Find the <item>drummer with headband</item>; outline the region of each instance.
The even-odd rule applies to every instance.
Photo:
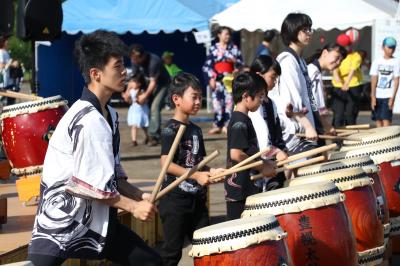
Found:
[[[79,65],[87,86],[83,90],[81,99],[75,102],[60,121],[50,140],[44,163],[41,187],[41,198],[38,208],[28,252],[28,258],[35,266],[60,265],[68,258],[93,259],[106,259],[122,265],[135,265],[139,262],[143,265],[162,265],[161,257],[153,250],[136,234],[117,221],[117,208],[131,213],[136,218],[144,221],[153,218],[156,207],[147,200],[150,195],[127,183],[127,177],[120,163],[118,117],[116,111],[106,104],[114,92],[121,93],[125,86],[126,70],[122,61],[126,50],[125,46],[115,33],[99,30],[83,36],[76,43],[75,49]]]

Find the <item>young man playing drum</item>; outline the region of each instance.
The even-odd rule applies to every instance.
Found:
[[[123,59],[126,49],[115,33],[99,30],[87,35],[83,35],[77,42],[75,50],[79,65],[87,86],[83,90],[81,99],[74,103],[59,123],[49,143],[43,167],[43,174],[41,186],[41,197],[29,247],[29,260],[39,266],[60,265],[68,258],[95,259],[107,259],[122,265],[137,265],[138,261],[142,265],[163,265],[160,256],[145,244],[140,237],[117,221],[117,209],[122,209],[131,213],[138,219],[147,220],[152,218],[156,210],[155,206],[146,200],[150,195],[129,184],[119,159],[119,141],[118,114],[107,104],[113,92],[123,92],[126,75]]]

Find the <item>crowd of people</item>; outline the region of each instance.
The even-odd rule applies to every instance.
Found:
[[[185,130],[162,184],[163,189],[207,156],[201,128],[189,120],[198,113],[202,104],[202,86],[198,78],[183,71],[171,62],[173,53],[167,51],[160,57],[147,51],[138,43],[127,48],[115,33],[99,30],[89,34],[83,34],[75,45],[77,60],[85,82],[81,98],[71,106],[59,123],[50,140],[43,168],[40,200],[29,248],[29,260],[36,265],[60,265],[68,258],[105,259],[124,265],[177,265],[181,258],[185,237],[192,239],[195,230],[208,225],[209,221],[207,206],[207,185],[217,180],[212,178],[225,170],[206,167],[181,183],[159,201],[158,207],[150,201],[151,195],[130,184],[120,161],[118,115],[108,103],[113,93],[120,93],[130,105],[127,123],[132,127],[131,136],[133,145],[137,145],[137,130],[142,128],[146,137],[145,142],[154,145],[161,143],[161,166],[165,164],[180,126],[185,125]],[[335,128],[356,123],[360,95],[360,75],[361,55],[351,49],[351,43],[342,35],[338,36],[336,43],[328,44],[306,61],[302,56],[303,50],[309,45],[313,31],[311,17],[301,13],[290,13],[283,21],[280,33],[285,48],[275,59],[269,45],[276,33],[268,30],[252,64],[245,67],[239,48],[231,42],[231,29],[222,26],[217,32],[217,40],[212,47],[203,68],[209,79],[207,83],[213,93],[214,121],[210,134],[227,133],[227,168],[232,167],[269,146],[271,150],[261,165],[226,176],[224,180],[227,220],[240,218],[247,197],[265,191],[281,188],[289,173],[276,174],[276,161],[284,160],[290,155],[313,149],[324,144],[318,134],[336,134]],[[399,62],[392,57],[396,46],[395,38],[386,37],[381,45],[385,56],[373,62],[370,72],[372,76],[371,105],[378,126],[390,124],[392,111],[399,81]],[[148,246],[138,235],[122,225],[117,218],[117,208],[130,212],[135,218],[145,221],[152,219],[158,208],[164,231],[164,244],[160,255]],[[333,72],[334,120],[329,122],[321,74],[324,70]],[[162,129],[161,109],[167,97],[174,110],[173,116]],[[132,71],[128,76],[123,57],[128,49]],[[255,172],[261,173],[265,178],[253,182],[250,177]],[[2,59],[0,67],[4,69],[10,59]],[[305,133],[305,138],[298,137],[296,133]]]
[[[23,80],[25,70],[23,64],[20,60],[11,58],[8,49],[8,36],[0,36],[0,89],[16,91],[16,92],[20,91],[20,87]],[[2,97],[1,101],[3,105],[9,105],[15,103],[15,98]]]

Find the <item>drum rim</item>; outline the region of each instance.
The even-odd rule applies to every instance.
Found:
[[[389,126],[394,131],[390,131],[389,130],[388,135],[380,137],[373,134],[377,132],[377,128],[372,129],[369,131],[352,135],[352,137],[360,137],[366,136],[366,138],[375,136],[377,138],[374,138],[370,140],[362,140],[361,142],[357,142],[345,140],[344,141],[343,143],[345,147],[352,148],[361,147],[376,144],[398,138],[400,137],[400,126],[395,125]],[[386,131],[384,131],[385,133],[390,128],[388,127],[386,127]],[[382,131],[379,132],[382,134]]]
[[[331,161],[343,159],[354,158],[365,156],[369,156],[373,160],[375,164],[381,164],[379,163],[400,159],[400,144],[389,146],[387,145],[391,143],[386,142],[386,143],[383,142],[378,144],[364,147],[352,150],[335,152],[329,154],[329,160]],[[395,156],[391,153],[396,153],[397,155]],[[373,151],[372,148],[376,148]]]
[[[377,247],[359,252],[357,252],[358,260],[358,264],[360,265],[364,265],[369,263],[374,262],[380,263],[383,259],[385,250],[386,249],[385,245],[383,245],[378,247]]]
[[[3,109],[1,115],[1,119],[11,117],[13,117],[21,114],[28,113],[31,108],[40,108],[50,104],[60,103],[57,107],[62,106],[68,105],[68,101],[64,99],[61,95],[57,95],[57,96],[50,97],[39,100],[32,101],[6,106]],[[15,115],[12,114],[15,113]]]
[[[248,234],[255,235],[256,233],[260,233],[267,232],[280,227],[279,220],[275,220],[273,221],[265,224],[250,228],[235,231],[235,232],[230,233],[217,236],[213,236],[201,238],[193,238],[192,243],[193,246],[198,245],[202,245],[218,243],[225,241],[228,241],[232,239],[242,238],[248,236]]]
[[[354,168],[362,168],[365,172],[370,173],[374,173],[378,172],[378,168],[375,164],[373,160],[368,156],[361,156],[354,158],[345,158],[326,162],[309,166],[306,166],[298,169],[297,177],[302,177],[310,175],[314,175],[328,172],[332,171],[349,169]],[[350,159],[358,159],[354,162],[351,162]],[[349,162],[343,162],[343,160],[349,160]],[[342,163],[342,165],[336,165]],[[326,166],[326,168],[323,167]],[[333,167],[328,167],[331,166]]]
[[[298,196],[291,198],[282,199],[280,200],[268,201],[260,203],[251,203],[245,204],[244,211],[254,211],[270,209],[287,206],[292,206],[292,205],[313,200],[330,196],[337,194],[339,195],[340,193],[339,187],[335,186],[321,191],[313,192],[309,194]],[[276,214],[274,215],[280,215],[278,214],[274,213]]]
[[[347,168],[345,169],[340,169],[332,171],[317,174],[313,175],[308,175],[293,179],[289,181],[289,186],[293,186],[309,184],[326,180],[326,181],[330,180],[338,187],[340,191],[344,191],[351,190],[357,187],[362,187],[372,185],[373,181],[362,168]],[[339,172],[343,173],[344,172],[347,174],[338,177]],[[307,179],[309,180],[307,183]]]
[[[189,255],[193,257],[201,257],[219,253],[236,251],[250,246],[259,244],[266,241],[279,241],[287,237],[287,233],[282,230],[278,221],[275,216],[271,214],[264,215],[266,216],[248,217],[219,223],[196,230],[193,235],[192,246]]]

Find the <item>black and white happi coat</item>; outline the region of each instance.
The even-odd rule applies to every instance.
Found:
[[[55,256],[65,258],[97,258],[105,244],[110,221],[117,210],[93,199],[104,199],[116,197],[118,193],[116,184],[117,178],[127,177],[120,166],[119,151],[119,141],[118,116],[115,110],[108,106],[108,120],[101,113],[100,104],[95,95],[85,87],[81,99],[74,103],[61,120],[50,140],[43,167],[43,175],[41,183],[41,198],[38,208],[29,249],[29,253]]]

